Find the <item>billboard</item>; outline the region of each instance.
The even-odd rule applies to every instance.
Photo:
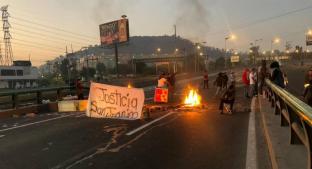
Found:
[[[308,46],[312,45],[312,35],[308,34],[306,36],[306,45]]]
[[[128,19],[121,19],[115,21],[103,24],[102,24],[99,26],[100,30],[100,35],[101,45],[111,45],[113,44],[127,42],[129,39],[129,26]]]

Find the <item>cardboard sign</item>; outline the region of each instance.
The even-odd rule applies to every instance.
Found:
[[[167,103],[168,101],[168,89],[164,88],[155,88],[154,101],[154,102],[159,103]]]
[[[86,114],[88,117],[101,118],[109,118],[116,119],[133,120],[140,119],[142,115],[142,111],[144,103],[145,98],[143,89],[132,88],[113,86],[104,84],[94,83],[92,82],[91,84],[88,103],[87,108]]]

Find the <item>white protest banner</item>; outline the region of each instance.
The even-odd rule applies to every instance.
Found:
[[[88,117],[101,118],[109,118],[116,119],[133,120],[140,119],[142,115],[142,111],[144,103],[145,98],[143,89],[131,88],[115,86],[97,83],[91,83],[91,84],[88,102],[86,114]]]

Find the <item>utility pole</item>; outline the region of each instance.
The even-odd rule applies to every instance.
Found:
[[[114,44],[115,54],[115,59],[116,73],[117,78],[119,78],[119,71],[118,56],[118,44],[116,43]]]
[[[11,43],[11,37],[12,39],[10,32],[10,28],[11,26],[8,20],[8,19],[10,16],[10,14],[8,12],[8,5],[1,7],[2,14],[3,28],[4,36],[5,50],[4,57],[5,57],[2,64],[7,66],[12,65],[13,61],[13,53]]]
[[[67,71],[68,69],[68,86],[72,85],[71,84],[70,82],[71,78],[71,62],[69,57],[68,56],[68,50],[66,45],[66,52],[65,50],[66,58],[68,61],[67,69],[68,67]]]
[[[94,61],[98,62],[98,58],[94,58],[93,56],[90,58],[86,58],[87,66],[87,77],[88,75],[87,80],[89,76],[89,61]]]

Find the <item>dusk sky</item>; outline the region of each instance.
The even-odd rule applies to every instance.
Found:
[[[11,15],[10,22],[12,27],[11,32],[13,39],[13,45],[14,59],[26,59],[30,56],[33,63],[37,66],[64,53],[66,44],[70,50],[71,43],[74,51],[79,50],[84,46],[99,44],[99,31],[98,25],[113,20],[119,19],[121,15],[126,14],[130,22],[130,32],[131,36],[140,35],[173,35],[173,25],[177,24],[177,31],[178,35],[189,39],[195,42],[206,41],[208,46],[224,48],[224,37],[232,33],[238,36],[236,40],[228,42],[228,47],[238,51],[247,51],[250,43],[257,39],[264,39],[261,43],[261,50],[270,50],[271,40],[276,37],[281,38],[281,43],[273,46],[284,51],[285,41],[291,41],[293,46],[298,45],[304,45],[305,37],[305,32],[312,27],[312,0],[191,0],[83,0],[1,0],[1,5],[9,4],[9,11]]]

